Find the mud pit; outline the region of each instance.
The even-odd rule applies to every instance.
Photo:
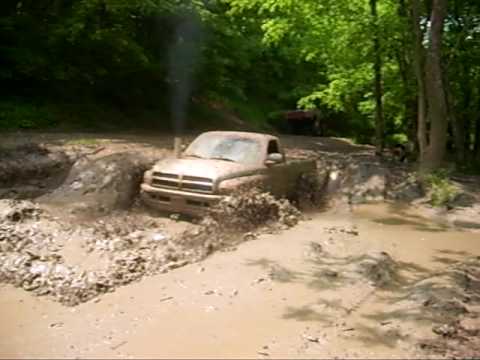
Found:
[[[45,297],[33,297],[24,291],[8,286],[1,288],[0,303],[2,323],[0,330],[0,350],[3,357],[139,357],[144,358],[175,357],[294,358],[317,357],[384,358],[427,357],[438,358],[459,350],[458,343],[469,351],[477,351],[476,337],[472,336],[478,329],[478,262],[475,257],[480,255],[477,234],[437,230],[441,227],[426,221],[432,231],[418,230],[415,224],[392,224],[391,218],[400,220],[397,208],[365,206],[350,214],[325,213],[279,234],[259,234],[256,240],[237,244],[235,251],[217,252],[201,262],[187,265],[174,271],[149,277],[102,296],[99,302],[91,301],[72,308],[63,306]],[[462,279],[465,269],[468,273],[468,285]],[[388,218],[388,225],[379,225]]]
[[[158,216],[136,205],[129,211],[116,210],[114,204],[101,218],[87,219],[76,211],[60,212],[28,202],[1,201],[0,243],[2,247],[0,273],[2,281],[24,288],[29,292],[7,285],[0,287],[1,326],[0,332],[0,356],[5,357],[222,357],[414,357],[479,354],[474,336],[480,327],[476,317],[479,305],[478,234],[456,232],[444,224],[428,221],[403,208],[359,206],[352,214],[347,206],[338,206],[321,215],[309,212],[309,221],[287,203],[275,201],[264,194],[250,194],[245,198],[229,198],[211,218],[197,224]],[[114,149],[101,143],[87,148],[75,145],[59,147],[77,155],[71,166],[80,158],[95,161],[133,149],[121,142]],[[343,193],[348,200],[358,201],[357,195],[378,196],[365,187]],[[147,159],[166,155],[165,150],[147,146],[143,152]],[[310,149],[289,149],[310,156]],[[63,174],[70,187],[77,179]],[[356,156],[367,156],[361,150]]]
[[[250,191],[224,200],[215,208],[210,216],[195,224],[160,217],[144,208],[137,197],[143,174],[155,161],[132,152],[120,151],[103,156],[98,155],[103,148],[57,149],[53,150],[31,143],[9,148],[4,151],[4,162],[2,167],[4,183],[21,185],[34,179],[39,191],[34,192],[35,201],[12,199],[0,200],[0,282],[11,284],[38,295],[47,295],[65,305],[74,306],[149,275],[161,273],[201,260],[215,251],[255,237],[251,231],[271,231],[296,225],[301,214],[287,202],[276,200],[271,195]],[[25,192],[16,198],[27,197]],[[51,181],[56,176],[61,178]]]
[[[66,223],[65,219],[52,216],[48,211],[29,201],[0,200],[0,282],[11,284],[38,295],[47,295],[65,305],[74,306],[146,276],[164,272],[201,260],[215,251],[255,237],[251,230],[265,231],[288,227],[297,224],[300,213],[286,201],[279,201],[267,194],[250,191],[233,198],[227,198],[216,207],[212,215],[195,224],[164,219],[158,220],[139,205],[127,212],[110,214],[95,221],[79,222],[74,225]]]

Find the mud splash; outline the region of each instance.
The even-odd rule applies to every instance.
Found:
[[[140,219],[133,213],[116,214],[98,220],[73,226],[60,219],[51,216],[47,210],[42,210],[35,204],[29,201],[1,200],[0,205],[3,209],[0,228],[0,282],[11,284],[38,295],[47,295],[65,305],[74,306],[138,280],[145,276],[165,272],[205,258],[215,251],[254,238],[254,236],[244,236],[245,232],[283,229],[296,225],[301,214],[285,200],[276,200],[273,196],[252,190],[235,197],[226,198],[198,226],[190,225],[188,230],[175,234],[156,230],[154,218]],[[74,241],[75,247],[86,258],[94,258],[95,268],[88,268],[82,260],[79,265],[67,262],[65,251]]]

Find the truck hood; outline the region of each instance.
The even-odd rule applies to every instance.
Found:
[[[219,178],[226,176],[228,177],[258,169],[259,165],[249,165],[221,160],[199,159],[176,158],[174,159],[168,159],[162,160],[155,164],[152,171],[165,173],[208,178],[212,179],[214,181]]]

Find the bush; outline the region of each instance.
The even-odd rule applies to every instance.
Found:
[[[57,122],[53,113],[45,106],[18,101],[4,101],[0,103],[0,129],[6,130],[25,129],[33,129],[49,127],[55,125]]]
[[[394,146],[398,144],[402,144],[403,145],[407,144],[408,140],[408,138],[406,134],[402,133],[394,133],[396,134],[387,135],[385,140],[386,144],[390,146]]]
[[[439,207],[446,206],[455,199],[459,192],[459,189],[450,181],[448,171],[444,170],[439,170],[428,174],[424,177],[424,181],[429,191],[430,195],[430,203],[435,207]]]

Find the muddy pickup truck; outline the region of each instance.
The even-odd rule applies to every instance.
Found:
[[[287,159],[278,139],[274,136],[256,133],[211,131],[202,134],[196,138],[178,158],[171,158],[162,160],[155,164],[152,169],[146,172],[141,187],[141,197],[144,202],[153,207],[164,211],[194,215],[204,214],[209,208],[224,196],[234,194],[242,189],[256,187],[269,192],[276,196],[289,198],[295,196],[297,187],[302,175],[316,173],[316,161]]]

